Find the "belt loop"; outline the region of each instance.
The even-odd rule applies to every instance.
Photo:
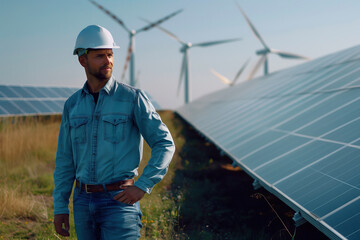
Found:
[[[102,184],[105,192],[109,192],[108,191],[106,187],[106,184]]]

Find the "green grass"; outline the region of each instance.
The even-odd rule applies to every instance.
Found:
[[[60,117],[54,117],[18,118],[3,119],[0,123],[0,142],[2,146],[0,150],[0,172],[2,176],[0,183],[0,205],[3,210],[0,214],[0,239],[76,239],[72,215],[70,219],[71,238],[63,238],[56,236],[53,226],[53,204],[51,195],[54,187],[53,180],[54,159],[56,152],[57,138],[60,121]],[[177,151],[166,176],[153,190],[151,195],[146,195],[141,202],[141,209],[143,213],[141,239],[172,239],[180,234],[174,231],[178,222],[179,217],[176,204],[172,195],[170,187],[179,157]],[[179,134],[182,126],[175,123],[173,112],[162,112],[161,115],[164,121],[171,129],[173,136],[179,140],[178,148],[181,149]],[[145,143],[144,148],[143,160],[139,169],[140,174],[150,157],[151,151]]]

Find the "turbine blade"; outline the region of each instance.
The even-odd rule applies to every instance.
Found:
[[[132,50],[132,46],[131,42],[130,42],[126,58],[122,74],[121,79],[122,80],[124,79],[126,71],[127,71],[128,66],[131,56]]]
[[[248,80],[252,79],[255,74],[259,69],[262,64],[263,64],[266,59],[266,55],[263,55],[263,57],[262,55],[258,61],[255,66],[250,73],[247,79]]]
[[[258,39],[262,44],[264,47],[268,49],[269,48],[259,33],[256,29],[255,27],[245,13],[238,3],[235,0],[235,2],[237,5],[240,11],[244,17],[246,21],[250,27],[253,33]]]
[[[278,55],[281,57],[286,58],[299,59],[303,59],[310,60],[310,58],[296,54],[282,51],[274,49],[270,49],[270,52]]]
[[[217,77],[225,84],[230,86],[231,85],[231,81],[229,79],[222,75],[216,72],[215,70],[211,69],[211,72]]]
[[[241,69],[239,70],[234,79],[232,83],[230,84],[233,85],[234,85],[237,80],[241,75],[244,70],[250,61],[250,59],[248,59],[243,65]]]
[[[199,47],[204,47],[220,44],[236,41],[242,40],[239,38],[235,38],[237,39],[220,40],[216,41],[205,42],[193,44],[192,43],[192,47],[198,46]]]
[[[92,0],[89,1],[96,6],[101,10],[111,17],[123,27],[127,32],[131,32],[131,31],[125,24],[122,20],[108,10],[104,8],[104,7]]]
[[[162,18],[157,21],[151,23],[151,22],[148,23],[150,24],[138,30],[137,31],[137,32],[146,31],[152,28],[157,26],[163,22],[173,17],[183,11],[182,9],[179,10],[174,12],[168,15],[163,18]]]
[[[186,55],[184,52],[183,60],[182,62],[180,75],[177,91],[177,96],[179,96],[180,89],[182,82],[184,74],[185,70],[186,71],[185,67],[186,69]]]
[[[169,36],[177,41],[182,44],[186,44],[186,42],[182,40],[174,34],[162,27],[158,25],[154,26]],[[144,21],[150,23],[150,21],[143,18],[140,18]]]

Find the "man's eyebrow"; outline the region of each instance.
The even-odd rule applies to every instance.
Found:
[[[98,56],[109,55],[113,55],[113,53],[97,53],[96,55]]]

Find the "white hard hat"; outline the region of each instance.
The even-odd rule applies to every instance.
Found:
[[[121,47],[117,46],[111,34],[108,30],[103,27],[96,25],[90,25],[82,30],[77,37],[75,47],[73,53],[74,55],[78,54],[79,56],[83,55],[86,51],[86,49],[108,49],[119,48]]]

